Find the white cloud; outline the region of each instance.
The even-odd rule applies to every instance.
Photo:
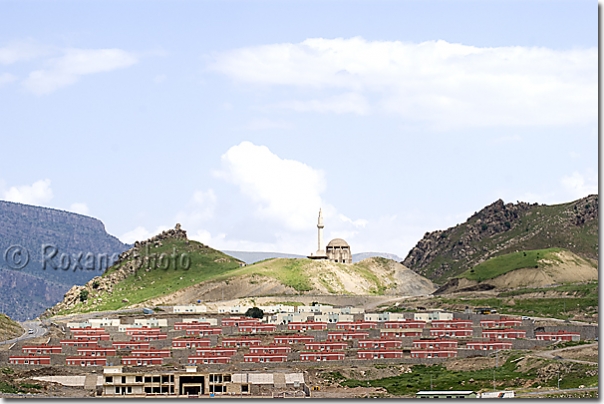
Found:
[[[371,106],[348,108],[348,112],[363,113],[376,109],[397,114],[411,121],[425,122],[440,128],[455,127],[503,125],[552,125],[597,122],[597,75],[598,61],[596,48],[564,50],[519,46],[486,48],[450,43],[442,40],[413,43],[394,41],[367,41],[359,37],[347,39],[312,38],[299,43],[281,43],[237,49],[215,54],[208,68],[226,75],[239,82],[269,86],[288,86],[322,94],[327,91],[352,95],[360,100],[370,94],[375,101]],[[304,110],[332,111],[341,113],[341,109],[325,107],[330,103],[315,100],[314,102],[290,102],[289,106]]]
[[[71,203],[69,210],[73,212],[78,213],[85,215],[89,214],[89,209],[86,203],[73,203],[72,205]]]
[[[342,222],[343,222],[352,224],[354,227],[359,228],[363,228],[367,225],[368,221],[363,219],[358,219],[353,221],[353,220],[349,218],[342,214],[337,215]]]
[[[495,143],[509,143],[518,142],[522,140],[521,136],[517,135],[511,135],[507,136],[503,136],[498,138],[493,141]]]
[[[121,235],[119,238],[123,243],[132,244],[136,241],[143,241],[148,239],[162,232],[171,228],[168,226],[160,226],[153,232],[149,231],[143,226],[139,226],[134,229]]]
[[[0,87],[1,87],[6,84],[13,82],[17,80],[17,77],[9,73],[3,73],[1,74],[0,75]]]
[[[48,179],[35,181],[32,185],[14,186],[4,192],[3,199],[9,201],[35,205],[40,205],[47,204],[53,197],[53,193],[51,187],[51,181]]]
[[[561,182],[563,187],[570,195],[572,197],[576,199],[584,197],[591,194],[598,194],[598,182],[597,175],[590,172],[584,175],[576,171],[571,174],[572,175],[562,177]]]
[[[49,49],[36,44],[31,41],[17,41],[0,48],[0,64],[7,65],[22,61],[31,60],[49,53]]]
[[[338,95],[319,100],[315,99],[308,101],[300,101],[296,100],[286,101],[277,104],[276,107],[290,109],[300,112],[338,113],[336,114],[351,113],[355,113],[360,115],[364,115],[368,113],[370,109],[369,104],[363,96],[355,93],[346,93],[344,94]]]
[[[45,69],[37,70],[30,73],[28,78],[23,83],[26,89],[38,95],[48,94],[62,87],[75,83],[83,76],[98,73],[111,71],[132,66],[138,62],[137,57],[133,54],[120,49],[67,49],[62,56],[51,59],[47,62],[48,67]]]
[[[283,159],[274,154],[265,146],[258,146],[245,141],[232,147],[221,157],[222,171],[215,172],[216,176],[225,179],[238,186],[241,192],[251,199],[256,205],[256,211],[259,216],[280,222],[288,228],[294,230],[308,229],[310,223],[316,222],[316,215],[323,202],[320,195],[325,188],[325,181],[323,172],[298,161]]]

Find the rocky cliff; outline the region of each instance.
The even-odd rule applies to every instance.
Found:
[[[555,247],[565,248],[582,257],[597,261],[598,255],[598,195],[592,195],[570,203],[554,205],[545,205],[522,203],[504,203],[501,199],[472,215],[466,222],[445,230],[439,230],[427,233],[408,254],[402,264],[436,282],[444,283],[449,278],[459,274],[493,256],[520,250],[541,249]]]

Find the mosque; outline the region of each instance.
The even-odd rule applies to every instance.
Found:
[[[310,259],[323,259],[338,263],[352,264],[352,256],[349,244],[344,240],[340,238],[336,238],[330,241],[327,245],[327,247],[324,246],[323,237],[323,230],[324,226],[323,221],[322,211],[320,208],[317,227],[318,229],[318,250],[307,257]]]

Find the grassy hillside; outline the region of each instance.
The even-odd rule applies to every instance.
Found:
[[[438,283],[444,283],[447,279],[461,274],[489,258],[522,250],[537,250],[555,248],[565,248],[581,257],[597,261],[598,257],[598,195],[592,195],[573,202],[554,205],[543,205],[522,203],[514,204],[505,204],[500,200],[488,206],[471,216],[466,222],[451,228],[427,233],[410,252],[403,262],[405,266]]]
[[[246,266],[240,261],[200,243],[182,238],[165,238],[139,243],[125,254],[120,262],[112,267],[100,277],[95,278],[82,287],[74,287],[65,296],[64,300],[45,315],[61,315],[85,312],[115,310],[138,304],[161,304],[186,294],[188,301],[203,298],[208,290],[221,290],[222,299],[236,295],[241,297],[288,294],[299,293],[372,295],[395,294],[426,294],[434,291],[434,285],[428,280],[411,271],[395,261],[379,257],[370,258],[351,265],[306,259],[280,258],[270,259]],[[185,262],[191,264],[184,269]]]
[[[14,321],[5,315],[0,312],[0,341],[8,340],[14,338],[18,337],[23,334],[24,331],[20,324]]]
[[[94,287],[102,282],[103,278],[110,278],[114,273],[132,265],[136,260],[132,258],[113,266],[101,276],[101,280],[93,280],[87,284],[89,292],[86,300],[77,304],[72,308],[62,310],[57,314],[64,314],[118,309],[156,297],[177,291],[196,283],[214,279],[236,269],[240,268],[240,261],[223,253],[195,241],[176,239],[167,240],[160,246],[141,250],[141,261],[146,257],[151,258],[148,265],[143,263],[141,268],[107,290],[99,290],[101,285]],[[176,256],[176,266],[174,259],[170,259],[168,269],[156,268],[152,260],[157,258],[163,254],[169,257]],[[179,260],[182,255],[190,258],[190,267],[186,270]]]
[[[543,260],[552,261],[560,261],[553,253],[561,251],[560,247],[547,249],[522,251],[506,254],[488,259],[488,260],[477,265],[473,268],[462,273],[457,277],[478,281],[488,280],[512,271],[523,268],[537,268],[541,266],[550,265],[543,262]]]

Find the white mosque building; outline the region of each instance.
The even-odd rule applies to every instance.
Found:
[[[323,230],[324,226],[323,221],[322,211],[320,208],[317,227],[318,229],[318,250],[307,258],[314,259],[323,259],[338,263],[352,264],[352,256],[349,244],[344,240],[340,238],[336,238],[330,241],[326,247],[324,246],[323,235]]]

